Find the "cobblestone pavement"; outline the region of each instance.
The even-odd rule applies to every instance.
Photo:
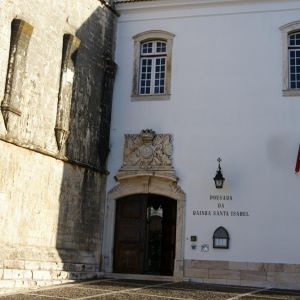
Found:
[[[0,296],[0,300],[40,300],[63,299],[78,299],[83,300],[87,299],[92,300],[100,299],[105,300],[160,300],[164,299],[175,300],[190,300],[197,299],[201,300],[206,299],[218,300],[226,299],[235,300],[239,299],[246,300],[261,300],[300,299],[300,291],[289,291],[270,289],[253,288],[213,285],[202,284],[198,283],[176,282],[161,282],[153,281],[131,280],[105,279],[101,280],[49,287],[37,290],[29,290],[12,294],[8,294]]]

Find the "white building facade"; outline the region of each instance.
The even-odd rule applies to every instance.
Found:
[[[130,273],[146,275],[167,275],[173,278],[211,283],[285,288],[300,288],[299,228],[300,224],[299,178],[295,172],[300,136],[300,63],[300,1],[290,0],[281,1],[271,0],[252,1],[244,0],[159,0],[155,1],[122,1],[116,6],[120,16],[118,20],[116,57],[118,68],[114,92],[110,152],[104,255],[106,273]],[[222,188],[217,189],[214,182],[219,156],[225,181]],[[134,238],[132,232],[142,235],[140,239]],[[136,207],[136,216],[132,211],[127,207]]]

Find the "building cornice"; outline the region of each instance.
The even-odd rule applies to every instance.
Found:
[[[120,12],[120,11],[141,10],[148,8],[152,9],[173,8],[183,8],[207,6],[211,6],[229,4],[242,4],[265,3],[279,3],[283,0],[120,0],[115,2],[116,6],[116,10]],[[290,2],[300,2],[297,0],[287,0]]]
[[[120,15],[118,22],[122,23],[151,20],[182,19],[210,16],[231,15],[237,15],[257,13],[264,13],[290,11],[300,11],[300,0],[284,0],[284,4],[282,0],[152,0],[138,1],[134,0],[134,2],[120,3],[116,4],[116,9]]]

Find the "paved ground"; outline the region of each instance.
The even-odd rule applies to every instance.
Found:
[[[98,299],[107,300],[160,300],[164,299],[175,300],[190,300],[197,299],[201,300],[208,299],[217,300],[226,299],[235,300],[239,299],[246,300],[259,300],[300,299],[300,291],[289,291],[266,289],[253,288],[233,287],[215,285],[197,284],[182,282],[173,283],[135,280],[126,280],[104,279],[95,281],[51,287],[14,294],[0,296],[0,300],[36,300],[71,299],[94,300]]]

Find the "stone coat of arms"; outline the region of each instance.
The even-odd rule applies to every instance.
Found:
[[[172,136],[169,134],[156,134],[152,129],[141,130],[140,134],[126,134],[125,137],[124,153],[122,170],[141,170],[139,169],[148,170],[160,170],[165,171],[172,170],[172,152],[173,154]]]

